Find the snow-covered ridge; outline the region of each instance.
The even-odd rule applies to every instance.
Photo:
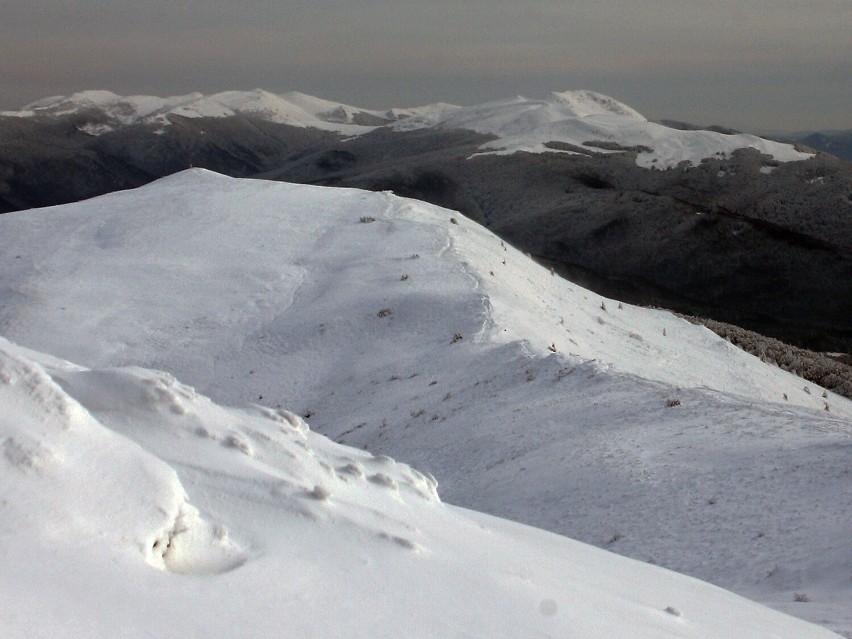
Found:
[[[806,159],[810,155],[795,150],[793,145],[774,142],[748,134],[727,135],[710,131],[686,131],[674,129],[649,121],[635,110],[607,96],[590,91],[551,93],[546,99],[531,99],[520,97],[467,107],[429,117],[413,118],[391,125],[398,129],[425,127],[463,128],[497,136],[495,140],[484,145],[485,153],[508,154],[519,152],[606,153],[633,151],[637,153],[636,164],[648,168],[672,168],[682,163],[697,165],[705,158],[726,157],[740,148],[754,148],[780,162]]]
[[[71,205],[0,215],[5,257],[0,262],[0,335],[96,370],[87,371],[43,361],[49,375],[103,426],[139,409],[154,433],[145,447],[176,472],[192,506],[209,532],[224,524],[235,546],[229,557],[262,570],[251,551],[264,541],[230,523],[252,521],[279,497],[268,484],[216,467],[230,494],[258,506],[232,517],[205,490],[193,491],[208,471],[194,468],[208,452],[278,478],[274,419],[263,426],[209,406],[203,395],[228,405],[263,404],[255,413],[305,416],[312,429],[345,444],[403,460],[439,479],[444,500],[533,524],[714,582],[793,614],[852,631],[846,540],[852,503],[848,472],[851,402],[758,361],[707,331],[662,312],[622,305],[560,279],[458,213],[389,194],[229,178],[193,169],[143,187]],[[352,539],[378,538],[413,561],[445,555],[425,516],[416,514],[394,529],[362,528]],[[299,483],[299,502],[340,513],[349,494],[332,481],[330,500],[312,498],[314,474]],[[467,549],[487,557],[489,545],[473,535]],[[559,571],[559,548],[545,544],[549,564]],[[405,501],[431,510],[444,507],[419,497]],[[536,589],[535,620],[542,601],[557,599]],[[122,399],[116,402],[86,388],[107,389]],[[521,569],[521,583],[546,583]],[[312,529],[301,529],[288,540],[313,538]],[[170,456],[173,447],[187,451],[187,463]],[[421,563],[405,563],[408,575],[420,574]],[[133,440],[139,428],[114,426]],[[677,601],[660,601],[653,609],[678,608]],[[796,593],[809,597],[807,606],[793,601]],[[136,366],[168,371],[168,375],[137,370]],[[154,409],[163,427],[143,414]],[[368,488],[391,483],[377,478]]]
[[[301,127],[309,127],[355,135],[367,132],[378,126],[409,116],[455,108],[451,105],[439,104],[410,109],[396,108],[383,111],[364,109],[322,99],[297,92],[289,92],[278,95],[259,89],[251,91],[229,91],[208,95],[198,93],[162,98],[151,96],[119,96],[109,91],[99,90],[84,91],[67,96],[54,96],[26,105],[19,111],[0,113],[5,116],[30,117],[38,115],[57,116],[93,110],[100,116],[99,120],[88,125],[85,130],[91,134],[98,135],[129,125],[140,123],[168,126],[170,115],[193,118],[202,117],[229,117],[237,114],[252,115],[274,122]]]
[[[192,330],[190,334],[227,350],[240,333],[271,315],[300,314],[295,297],[304,293],[305,278],[316,279],[318,273],[347,273],[363,260],[367,245],[380,273],[404,256],[419,255],[409,268],[422,267],[425,257],[434,253],[436,271],[426,280],[402,290],[439,290],[450,306],[446,318],[457,315],[481,343],[524,343],[529,351],[541,355],[560,353],[580,361],[593,360],[615,371],[686,388],[701,388],[823,410],[820,393],[803,393],[801,378],[759,362],[710,331],[664,312],[620,305],[558,278],[459,213],[389,194],[230,178],[194,168],[137,189],[49,209],[50,213],[21,212],[0,216],[0,229],[7,244],[27,254],[25,259],[0,266],[0,283],[22,294],[37,283],[38,296],[11,296],[5,307],[17,317],[14,323],[0,319],[0,329],[28,345],[94,366],[149,357],[154,335],[173,325],[195,324],[200,316],[210,317],[210,330]],[[358,218],[386,220],[395,241],[380,258],[376,239],[363,246],[352,238],[386,226],[359,225]],[[218,395],[229,384],[223,379],[208,379],[203,390],[229,402],[242,398],[240,392]],[[198,365],[194,363],[178,371],[183,378],[200,384]],[[835,412],[852,416],[852,402],[838,401]],[[94,345],[89,333],[96,325],[106,331]],[[346,287],[331,281],[342,304]],[[264,311],[238,310],[247,300]],[[49,311],[56,304],[66,307],[62,315]],[[703,365],[695,367],[692,355],[699,353]],[[333,238],[334,251],[324,249]],[[174,271],[185,275],[169,280]]]
[[[482,146],[485,153],[508,154],[519,152],[600,153],[635,152],[637,165],[649,168],[672,168],[681,164],[696,165],[706,158],[727,157],[740,148],[754,148],[777,163],[807,159],[811,155],[796,150],[793,145],[774,142],[749,134],[728,135],[711,131],[674,129],[648,120],[632,108],[606,95],[586,90],[554,92],[542,100],[518,97],[465,107],[439,103],[414,108],[377,110],[364,109],[295,92],[275,94],[258,89],[253,91],[229,91],[207,96],[197,93],[166,98],[147,96],[122,97],[107,91],[84,91],[67,97],[57,96],[35,102],[18,111],[0,113],[5,116],[61,115],[88,110],[101,114],[99,119],[83,126],[86,132],[96,136],[138,122],[167,126],[171,115],[186,117],[226,117],[238,114],[249,114],[292,126],[317,128],[349,135],[360,135],[385,126],[401,131],[423,128],[459,128],[496,136],[496,140]]]
[[[258,407],[222,408],[166,374],[138,368],[88,370],[28,351],[0,338],[0,542],[0,595],[5,605],[0,623],[4,637],[185,636],[227,637],[238,631],[252,637],[308,636],[435,637],[557,636],[661,638],[665,637],[829,639],[830,632],[768,609],[704,583],[544,532],[440,504],[433,479],[389,458],[338,445],[310,432],[303,420],[289,412]]]

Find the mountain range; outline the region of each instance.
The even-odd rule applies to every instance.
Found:
[[[687,130],[652,122],[615,99],[585,90],[553,93],[541,100],[519,97],[468,107],[438,104],[415,108],[362,109],[293,92],[279,95],[258,91],[158,98],[93,91],[42,100],[17,111],[0,114],[0,212],[65,203],[140,185],[195,165],[235,176],[395,192],[460,211],[559,273],[601,293],[633,303],[663,307],[740,326],[812,350],[851,354],[852,346],[852,165],[829,155],[726,130]]]

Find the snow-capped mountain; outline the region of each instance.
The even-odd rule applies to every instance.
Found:
[[[845,542],[852,502],[848,477],[852,403],[750,357],[708,331],[668,314],[617,303],[560,279],[470,220],[452,211],[383,193],[233,179],[194,169],[144,187],[80,203],[0,216],[3,257],[0,267],[0,333],[20,344],[96,369],[133,366],[163,370],[220,404],[254,403],[304,416],[313,429],[342,443],[399,459],[439,479],[443,500],[557,532],[706,580],[781,610],[842,630],[852,630],[850,564]],[[57,384],[101,420],[121,420],[123,411],[97,395],[116,391],[135,407],[159,397],[158,410],[183,429],[151,435],[161,451],[209,431],[205,445],[233,454],[272,447],[266,425],[219,430],[197,415],[195,393],[152,372],[56,373]],[[204,455],[186,443],[184,487],[205,518],[218,511],[193,496],[185,477],[218,491],[195,466]],[[258,480],[226,484],[252,503],[265,504],[270,487]],[[241,531],[226,562],[251,556],[251,534]],[[434,543],[404,527],[385,532],[428,549]],[[126,388],[137,377],[152,379],[147,396]],[[244,455],[233,457],[264,473],[265,463]],[[313,474],[299,489],[313,492]],[[72,377],[87,380],[78,394]],[[664,627],[647,636],[666,636]]]
[[[50,116],[55,117],[90,112],[96,120],[83,126],[82,130],[93,135],[98,135],[136,124],[168,126],[170,115],[191,118],[223,118],[239,115],[249,115],[280,124],[338,132],[349,135],[361,134],[398,119],[422,114],[427,115],[457,106],[437,104],[420,108],[404,109],[396,108],[383,111],[363,109],[314,97],[298,92],[288,92],[278,95],[259,89],[251,91],[226,91],[207,96],[198,92],[185,95],[162,98],[153,96],[121,96],[105,90],[84,91],[67,96],[56,96],[40,100],[25,106],[20,111],[2,112],[0,116],[17,117]]]
[[[505,240],[604,295],[731,323],[813,351],[849,353],[852,348],[851,221],[852,166],[825,154],[809,155],[785,145],[741,134],[663,127],[610,97],[587,91],[556,92],[542,99],[516,98],[467,107],[438,104],[408,109],[369,110],[293,92],[277,95],[258,90],[158,98],[91,92],[42,100],[15,114],[0,115],[0,213],[70,202],[140,185],[190,167],[201,167],[236,177],[256,177],[294,182],[390,191],[457,210],[494,230]]]
[[[802,160],[812,155],[797,150],[791,145],[774,142],[746,134],[725,135],[709,130],[682,131],[649,121],[632,108],[607,96],[589,91],[552,92],[546,99],[530,99],[521,97],[406,119],[393,125],[396,129],[407,130],[417,127],[436,127],[468,129],[497,137],[482,148],[498,154],[556,152],[589,155],[598,153],[634,151],[638,166],[661,169],[672,168],[682,163],[696,165],[706,158],[728,157],[737,149],[754,148],[780,162]]]
[[[813,155],[796,150],[794,146],[744,134],[725,135],[714,131],[685,131],[650,122],[632,108],[608,96],[586,90],[554,92],[544,99],[514,98],[461,108],[441,103],[407,109],[370,110],[337,103],[295,92],[278,95],[258,89],[250,92],[231,91],[205,96],[199,93],[166,98],[147,96],[120,96],[108,91],[89,91],[44,99],[23,107],[20,111],[0,113],[8,117],[59,116],[91,111],[98,116],[95,121],[82,125],[84,132],[97,135],[138,123],[167,127],[170,116],[222,118],[237,115],[250,115],[278,123],[338,132],[347,135],[361,135],[383,125],[402,132],[422,128],[466,129],[493,136],[494,140],[482,146],[483,152],[506,154],[522,151],[530,153],[556,152],[589,155],[597,153],[635,152],[637,165],[649,168],[672,168],[682,163],[696,165],[706,158],[727,158],[737,149],[754,148],[778,162],[802,160]]]

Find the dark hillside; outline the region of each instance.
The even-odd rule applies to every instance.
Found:
[[[398,133],[383,128],[353,139],[313,129],[297,128],[245,117],[187,119],[174,117],[169,128],[135,125],[95,137],[80,129],[92,121],[81,114],[59,118],[0,118],[0,212],[63,203],[142,184],[193,165],[228,174],[323,185],[388,190],[458,210],[492,229],[498,235],[566,276],[601,293],[634,303],[656,305],[735,324],[813,350],[852,353],[852,165],[822,153],[807,161],[779,164],[753,150],[738,151],[732,158],[707,160],[699,166],[661,171],[640,168],[634,162],[636,150],[606,155],[596,148],[578,148],[587,155],[549,154],[478,155],[478,146],[490,138],[468,131],[429,129]]]

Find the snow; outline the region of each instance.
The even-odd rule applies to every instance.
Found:
[[[106,90],[92,90],[75,93],[70,96],[54,96],[27,105],[18,111],[7,111],[0,114],[9,117],[31,117],[39,115],[59,116],[91,109],[100,111],[107,120],[82,125],[82,130],[92,135],[101,135],[124,126],[138,123],[169,126],[169,116],[194,118],[207,117],[227,117],[240,114],[257,116],[273,122],[300,127],[310,127],[352,135],[359,135],[373,130],[376,126],[367,126],[357,123],[357,116],[361,114],[388,121],[424,114],[433,115],[455,107],[443,104],[428,105],[424,107],[390,109],[383,111],[364,109],[317,98],[298,92],[289,92],[278,95],[259,89],[251,91],[226,91],[206,96],[197,92],[185,95],[162,98],[153,96],[121,96]]]
[[[1,526],[17,566],[0,570],[4,598],[17,597],[6,636],[105,634],[125,617],[128,636],[221,635],[238,620],[248,636],[271,636],[286,627],[291,636],[746,636],[831,636],[705,584],[546,533],[439,503],[431,475],[439,479],[443,500],[543,528],[697,577],[835,630],[852,632],[850,562],[846,545],[852,499],[848,477],[852,403],[746,355],[706,330],[660,312],[622,305],[559,279],[457,212],[386,194],[228,178],[193,169],[138,189],[75,204],[0,216],[0,333],[22,346],[1,342],[5,374],[0,414],[4,452],[0,503],[21,526]]]
[[[20,255],[0,268],[1,281],[17,294],[7,301],[0,328],[19,342],[87,364],[158,362],[152,353],[166,350],[176,373],[224,401],[246,400],[242,387],[231,381],[232,371],[197,359],[231,358],[245,346],[246,335],[260,341],[268,331],[290,330],[288,315],[321,319],[350,304],[353,312],[372,316],[387,304],[389,277],[410,270],[426,273],[407,283],[394,282],[404,313],[403,331],[426,329],[419,324],[440,320],[440,328],[426,332],[437,342],[459,330],[485,344],[521,344],[525,352],[545,357],[551,347],[579,361],[594,359],[609,369],[684,388],[701,387],[750,398],[823,409],[820,392],[805,392],[802,379],[759,362],[707,330],[661,311],[622,306],[556,277],[463,216],[435,206],[386,194],[227,178],[204,170],[189,170],[137,190],[112,194],[87,202],[50,208],[36,215],[22,212],[2,216],[0,223],[5,240]],[[246,363],[276,372],[278,351],[255,343]],[[355,324],[348,331],[365,331],[364,340],[375,340],[377,327]],[[838,400],[832,409],[837,415],[852,416],[851,403]],[[285,348],[291,352],[312,335],[298,333]],[[358,222],[364,216],[379,220],[375,226]],[[377,298],[375,308],[364,303],[364,297]],[[701,365],[696,367],[693,353],[701,353]]]
[[[300,104],[292,102],[284,96],[279,96],[259,89],[251,92],[228,91],[201,98],[181,108],[171,111],[172,114],[187,117],[224,117],[236,114],[252,114],[274,122],[300,127],[311,127],[354,135],[366,132],[375,128],[355,125],[349,121],[339,122],[330,122],[303,108]]]
[[[90,370],[61,365],[0,339],[0,432],[4,454],[0,458],[0,525],[4,637],[116,637],[247,636],[496,637],[500,636],[667,637],[830,637],[829,632],[762,607],[707,584],[540,531],[441,504],[431,478],[393,460],[336,444],[311,432],[295,414],[256,407],[222,408],[165,373],[136,368]]]
[[[582,148],[588,149],[588,154],[617,152],[621,149],[638,149],[636,164],[646,168],[673,168],[683,163],[697,166],[704,158],[727,157],[739,148],[753,148],[782,162],[807,159],[811,154],[796,151],[793,145],[778,143],[747,134],[726,135],[710,131],[683,131],[650,122],[632,108],[607,96],[590,91],[552,92],[546,99],[529,99],[522,96],[440,113],[414,121],[404,121],[394,126],[404,129],[434,127],[471,129],[480,133],[495,135],[497,139],[483,145],[484,152],[497,154],[558,152],[567,153],[583,153]],[[559,148],[558,144],[580,147],[576,149]]]
[[[16,112],[1,112],[1,116],[30,117],[38,115],[62,115],[88,109],[99,109],[108,119],[82,126],[90,135],[99,135],[130,124],[141,123],[168,126],[168,117],[228,117],[237,114],[248,114],[291,126],[316,128],[352,136],[368,133],[381,125],[400,132],[426,128],[466,129],[497,137],[481,147],[484,154],[540,153],[549,152],[590,154],[636,151],[636,164],[645,168],[668,169],[683,165],[696,165],[706,158],[728,157],[738,149],[753,148],[779,162],[803,160],[813,155],[795,150],[794,146],[746,134],[724,134],[703,130],[684,131],[651,122],[632,108],[608,96],[588,90],[553,92],[543,99],[530,99],[522,96],[466,107],[437,103],[419,107],[370,110],[330,101],[293,91],[278,95],[258,89],[251,91],[228,91],[206,96],[199,93],[163,98],[148,96],[120,96],[108,91],[85,91],[66,97],[58,96],[37,101]],[[368,126],[358,122],[358,114],[375,118],[376,124]]]
[[[313,116],[318,118],[327,120],[345,114],[344,123],[353,123],[355,115],[359,113],[369,115],[392,122],[424,114],[436,114],[460,108],[456,106],[444,103],[437,103],[416,107],[410,107],[404,108],[396,107],[384,110],[374,110],[351,106],[319,98],[295,91],[281,93],[281,98],[297,106]]]

